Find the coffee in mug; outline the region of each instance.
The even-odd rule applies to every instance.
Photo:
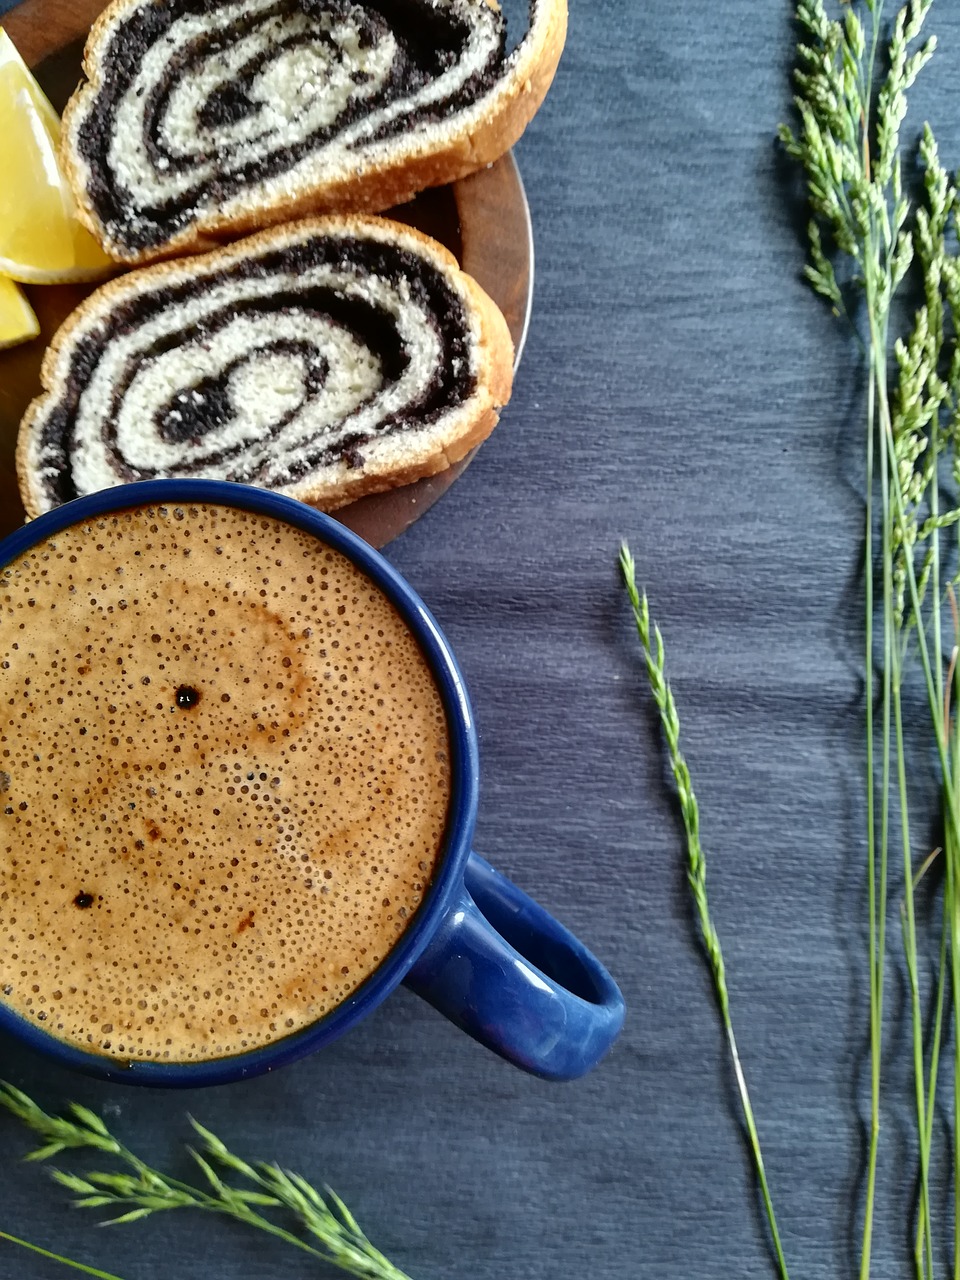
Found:
[[[93,1054],[129,1061],[192,1062],[242,1054],[302,1030],[340,1005],[379,967],[417,914],[441,855],[451,793],[448,730],[441,696],[413,634],[384,593],[343,554],[283,520],[227,505],[160,502],[105,512],[43,537],[0,571],[0,935],[2,1003],[61,1041]]]

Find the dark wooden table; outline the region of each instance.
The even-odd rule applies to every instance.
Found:
[[[180,1171],[188,1110],[249,1156],[271,1158],[335,1187],[386,1253],[419,1280],[682,1280],[773,1275],[723,1043],[688,901],[681,836],[616,564],[619,540],[629,538],[664,634],[703,817],[714,913],[725,944],[733,1006],[793,1275],[811,1280],[855,1274],[867,1093],[859,495],[862,385],[849,339],[800,280],[803,217],[773,135],[789,108],[794,34],[789,0],[574,0],[568,46],[553,92],[516,151],[533,211],[538,271],[532,325],[510,410],[463,478],[389,550],[451,637],[472,690],[485,765],[477,848],[576,930],[609,963],[628,1000],[628,1023],[610,1058],[581,1083],[548,1086],[501,1063],[402,990],[345,1041],[270,1078],[184,1095],[94,1084],[0,1041],[0,1073],[53,1107],[73,1098],[100,1109],[133,1147]],[[0,1117],[0,1225],[138,1280],[289,1280],[324,1273],[298,1254],[202,1218],[173,1215],[103,1233],[67,1207],[37,1168],[16,1165],[27,1144],[17,1125]],[[890,1074],[901,1085],[885,1119],[874,1280],[911,1275],[907,1223],[912,1191],[903,990],[891,982]],[[914,93],[911,122],[933,121],[948,166],[960,164],[960,6],[940,0],[931,17],[942,47]],[[0,1277],[37,1280],[69,1273],[2,1247]]]

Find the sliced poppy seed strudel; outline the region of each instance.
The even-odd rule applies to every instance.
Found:
[[[113,257],[130,263],[210,248],[217,240],[310,213],[384,210],[425,188],[453,181],[494,161],[514,144],[545,96],[560,57],[566,30],[566,0],[530,0],[529,28],[520,44],[507,55],[503,14],[488,0],[114,0],[93,26],[83,60],[89,82],[79,87],[64,115],[63,158],[83,220]]]
[[[361,215],[318,218],[274,228],[207,255],[148,267],[126,274],[93,293],[63,324],[45,357],[41,375],[45,391],[29,408],[20,426],[16,464],[23,503],[30,517],[91,491],[158,476],[200,476],[247,483],[278,490],[329,511],[363,495],[437,473],[462,457],[491,432],[511,392],[513,348],[506,322],[495,305],[445,248],[412,228],[384,219]]]

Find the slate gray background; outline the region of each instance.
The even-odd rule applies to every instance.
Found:
[[[390,557],[428,601],[455,646],[473,694],[485,767],[477,847],[580,934],[619,977],[630,1009],[624,1034],[607,1061],[583,1082],[549,1086],[500,1063],[403,990],[343,1042],[270,1078],[192,1094],[156,1093],[90,1083],[0,1040],[1,1073],[53,1107],[72,1097],[101,1109],[132,1146],[179,1170],[189,1110],[248,1156],[274,1158],[338,1189],[378,1245],[417,1280],[680,1280],[773,1274],[716,1015],[689,908],[680,835],[615,561],[619,539],[628,537],[664,632],[710,859],[712,903],[727,955],[731,997],[793,1276],[815,1279],[853,1275],[864,1134],[866,997],[859,580],[861,385],[850,340],[800,281],[802,215],[772,136],[789,109],[794,32],[788,0],[573,0],[568,46],[552,94],[517,149],[534,217],[537,259],[534,317],[513,400],[496,434],[442,502],[390,548]],[[65,1206],[37,1168],[14,1163],[27,1145],[17,1125],[0,1116],[0,1225],[105,1266],[129,1280],[283,1280],[325,1274],[301,1256],[206,1219],[174,1215],[104,1234]],[[874,1280],[909,1275],[909,1106],[899,984],[891,982],[890,1075],[903,1083],[886,1113]],[[950,165],[960,163],[960,6],[940,0],[931,19],[942,49],[914,93],[911,137],[929,116]],[[70,1273],[0,1245],[0,1277],[42,1280]]]

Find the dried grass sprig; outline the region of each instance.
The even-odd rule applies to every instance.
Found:
[[[933,1280],[938,1230],[932,1220],[930,1174],[941,1051],[953,1023],[953,1276],[960,1280],[960,867],[960,728],[949,707],[958,701],[956,643],[947,644],[942,617],[948,601],[958,630],[953,587],[960,582],[960,259],[957,248],[958,188],[942,165],[932,130],[926,125],[918,148],[922,181],[916,209],[906,189],[903,135],[908,92],[936,49],[935,38],[922,38],[933,0],[908,0],[885,26],[882,0],[852,0],[831,19],[823,0],[797,0],[796,126],[780,126],[780,141],[805,174],[810,212],[807,280],[837,314],[850,320],[867,363],[864,514],[864,607],[866,845],[870,992],[870,1123],[859,1277],[869,1280],[878,1167],[891,841],[899,837],[903,864],[900,915],[911,1012],[914,1100],[919,1160],[914,1266],[918,1280]],[[929,862],[927,851],[915,848],[911,818],[914,792],[907,760],[903,690],[912,670],[925,686],[943,827],[944,896],[939,971],[930,985],[921,983],[921,943],[913,889]],[[663,643],[635,586],[633,560],[625,550],[621,558],[654,699],[660,712],[686,830],[689,876],[724,1025],[730,1021],[720,946],[710,919],[699,839],[699,818],[679,744],[679,720],[663,671]],[[923,297],[905,333],[894,335],[894,297],[912,270]],[[762,1159],[746,1102],[750,1145],[766,1201]]]
[[[58,1184],[73,1193],[76,1207],[119,1211],[101,1223],[108,1226],[130,1223],[165,1210],[192,1209],[215,1213],[267,1233],[362,1280],[410,1280],[372,1245],[343,1201],[332,1190],[319,1191],[303,1177],[267,1162],[247,1162],[232,1152],[217,1136],[191,1118],[201,1148],[189,1150],[207,1185],[199,1187],[171,1177],[149,1166],[112,1135],[102,1119],[88,1108],[72,1103],[66,1116],[49,1115],[28,1095],[8,1084],[0,1083],[0,1104],[42,1140],[26,1159],[42,1161],[67,1151],[92,1150],[112,1157],[129,1171],[101,1170],[76,1174],[57,1169],[51,1174]],[[270,1211],[286,1212],[303,1234],[297,1234],[265,1215]]]
[[[620,551],[620,564],[645,662],[651,692],[659,713],[686,839],[687,877],[697,912],[700,930],[733,1065],[742,1112],[780,1276],[788,1280],[788,1271],[765,1169],[757,1127],[732,1022],[724,961],[719,936],[712,920],[707,891],[707,865],[700,838],[699,808],[688,766],[680,745],[680,722],[675,700],[666,674],[664,642],[658,626],[651,624],[646,593],[640,593],[636,581],[635,561],[627,545],[623,544]]]

